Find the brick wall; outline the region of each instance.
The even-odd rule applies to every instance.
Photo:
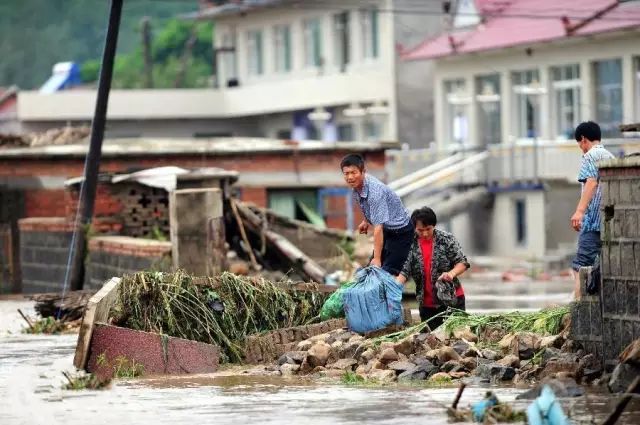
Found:
[[[22,276],[22,293],[60,292],[63,288],[74,226],[63,217],[55,217],[53,218],[27,218],[19,220],[20,238],[20,260]]]
[[[283,354],[290,351],[295,351],[298,343],[311,337],[332,331],[346,326],[346,321],[343,319],[335,319],[312,325],[302,326],[280,329],[263,334],[248,336],[245,340],[245,361],[251,364],[266,363],[275,361]]]
[[[88,250],[85,274],[85,279],[83,289],[99,289],[110,278],[149,269],[161,271],[168,271],[171,266],[171,242],[158,241],[120,236],[101,236],[91,238],[88,244]]]
[[[25,213],[26,217],[61,217],[65,215],[67,201],[64,189],[33,189],[24,191]]]
[[[608,365],[615,363],[621,351],[634,340],[640,338],[640,162],[640,157],[630,157],[624,159],[607,161],[599,166],[603,196],[601,206],[602,219],[601,236],[602,241],[600,294],[593,296],[587,296],[573,306],[572,323],[572,333],[588,350],[597,354],[600,346],[603,362]],[[600,341],[598,334],[602,336]]]

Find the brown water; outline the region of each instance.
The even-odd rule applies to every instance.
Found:
[[[39,336],[18,334],[23,322],[15,311],[17,307],[32,313],[31,302],[0,300],[0,425],[32,425],[58,423],[69,425],[90,423],[95,424],[237,424],[253,423],[280,424],[296,423],[313,424],[447,424],[444,406],[451,404],[456,388],[425,388],[394,385],[380,388],[359,387],[269,376],[225,376],[225,374],[154,378],[117,382],[109,389],[101,391],[69,391],[60,389],[63,383],[62,371],[71,371],[76,335]],[[571,413],[574,423],[588,423],[595,414],[599,422],[608,410],[608,398],[598,394],[590,394],[585,397],[562,401],[563,407]],[[515,293],[504,296],[504,291],[494,291],[494,295],[500,299],[485,306],[476,298],[476,310],[493,310],[497,308],[510,308],[510,302],[521,303],[527,296],[510,287]],[[619,424],[640,424],[640,403],[634,400]],[[464,407],[482,397],[486,388],[472,387],[465,391],[460,405]],[[503,387],[493,389],[502,401],[512,401],[521,390]],[[529,305],[536,309],[545,295],[544,286],[533,287],[538,290]],[[481,285],[474,289],[467,285],[467,294],[490,294],[492,285]],[[527,402],[516,402],[516,407],[525,408]]]

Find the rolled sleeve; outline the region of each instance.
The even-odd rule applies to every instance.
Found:
[[[595,161],[594,162],[591,158],[585,157],[582,162],[578,176],[578,182],[584,183],[590,178],[598,180],[599,176]]]

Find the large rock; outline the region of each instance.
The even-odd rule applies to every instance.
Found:
[[[297,364],[285,363],[280,366],[280,371],[283,377],[284,376],[292,376],[296,374],[300,369],[300,365]]]
[[[474,343],[478,341],[478,337],[472,332],[471,331],[469,327],[464,327],[466,328],[460,328],[455,330],[453,333],[454,338],[461,339],[465,340],[469,342],[474,342]]]
[[[458,361],[462,359],[459,353],[451,347],[445,346],[439,349],[437,353],[437,357],[439,362],[443,364],[451,360],[455,360]]]
[[[625,348],[619,357],[620,362],[623,363],[633,364],[639,366],[640,366],[640,339],[636,339]]]
[[[312,367],[325,366],[331,354],[331,348],[329,344],[323,343],[317,343],[311,347],[307,353],[306,360]]]
[[[546,347],[543,352],[541,359],[542,359],[542,363],[545,364],[551,360],[556,359],[562,357],[563,353],[559,349],[551,347]]]
[[[356,368],[355,373],[360,376],[364,376],[371,371],[371,364],[364,364],[360,365]]]
[[[406,355],[406,356],[410,355],[413,351],[414,347],[413,341],[409,338],[405,338],[394,345],[394,349],[397,353]]]
[[[278,360],[278,365],[282,365],[286,363],[293,364],[301,364],[304,360],[307,353],[304,351],[292,351],[283,354]]]
[[[540,348],[540,337],[533,333],[527,333],[523,332],[517,334],[512,340],[510,346],[510,352],[518,357],[522,360],[526,360],[531,359]]]
[[[491,363],[489,364],[480,364],[475,370],[475,374],[483,378],[492,380],[501,381],[512,380],[516,373],[514,367],[504,366],[497,363]]]
[[[368,362],[375,357],[375,352],[371,349],[366,349],[360,356],[360,360],[361,358],[364,362]]]
[[[473,357],[464,357],[460,362],[464,367],[467,371],[472,371],[477,367],[478,363],[477,358]]]
[[[382,383],[388,382],[392,382],[396,380],[396,375],[395,371],[391,370],[372,369],[369,374],[369,378],[378,381]]]
[[[346,371],[353,371],[353,368],[357,365],[357,361],[354,359],[340,359],[335,362],[327,366],[328,369],[336,369]]]
[[[462,359],[460,361],[456,360],[450,360],[442,365],[440,368],[440,370],[448,373],[461,371],[465,369],[465,366],[461,363]]]
[[[511,354],[510,354],[497,361],[496,363],[501,364],[499,365],[515,368],[519,368],[520,366],[520,360],[518,356]]]
[[[547,377],[554,377],[560,373],[566,374],[579,379],[581,376],[579,372],[580,368],[579,362],[575,360],[570,357],[559,357],[548,361],[545,366],[541,374],[541,378],[543,379]]]
[[[496,360],[501,356],[496,351],[489,349],[484,349],[482,350],[481,351],[481,355],[482,357],[492,361]]]
[[[387,363],[392,362],[398,360],[398,355],[396,351],[392,348],[385,348],[381,353],[379,358],[381,362]]]
[[[540,341],[540,348],[557,348],[557,349],[561,348],[564,342],[564,338],[560,335],[551,335],[553,336],[549,336],[543,337]]]
[[[300,342],[297,344],[297,350],[302,351],[307,351],[314,345],[314,341],[309,340],[305,340]]]
[[[450,381],[451,377],[448,373],[444,372],[439,372],[434,374],[429,377],[429,381],[436,382],[443,382]]]
[[[601,362],[594,354],[588,354],[588,355],[581,357],[579,361],[579,369],[582,375],[583,381],[589,382],[600,376],[601,376],[603,370]]]
[[[470,348],[470,347],[469,343],[462,341],[457,341],[450,347],[454,350],[461,356],[465,355],[465,354]]]
[[[396,371],[397,373],[401,373],[407,371],[409,371],[415,369],[416,365],[410,362],[406,361],[396,361],[389,363],[387,366],[388,369]]]
[[[429,363],[423,363],[415,366],[412,370],[408,370],[402,373],[398,376],[398,380],[423,380],[438,372],[438,367],[433,365]]]
[[[509,350],[513,341],[516,337],[516,335],[510,333],[505,335],[504,336],[498,343],[498,346],[504,351]]]
[[[615,368],[607,384],[608,387],[611,392],[616,393],[625,392],[629,386],[640,373],[640,368],[634,364],[630,363],[620,363]]]

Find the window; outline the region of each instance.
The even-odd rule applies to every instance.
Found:
[[[310,190],[268,190],[267,194],[268,198],[268,207],[276,213],[292,219],[302,220],[311,222],[317,218],[318,205],[317,190],[312,189]]]
[[[476,96],[478,115],[479,119],[478,122],[479,138],[482,146],[493,144],[500,143],[501,139],[501,107],[500,84],[500,77],[498,74],[476,77]]]
[[[554,117],[554,129],[556,137],[561,138],[569,139],[573,137],[574,130],[581,120],[581,89],[580,68],[578,64],[551,68],[552,88],[552,117]]]
[[[635,120],[636,122],[640,121],[640,57],[636,57],[634,60],[634,77],[635,91],[634,89],[635,97]]]
[[[539,70],[526,70],[528,71],[512,72],[512,78],[514,97],[514,105],[516,136],[519,138],[532,138],[539,137],[540,133],[541,118],[540,107],[540,96],[546,92],[540,85],[539,80]]]
[[[304,29],[304,44],[305,66],[310,67],[321,67],[323,64],[322,49],[322,39],[321,22],[319,18],[305,20],[303,25]]]
[[[457,80],[444,81],[445,99],[445,136],[449,143],[453,142],[465,145],[468,141],[468,107],[471,100],[466,90],[466,85],[464,80],[461,79]]]
[[[248,31],[248,73],[251,75],[262,75],[264,70],[263,65],[263,36],[262,31],[258,30]]]
[[[230,33],[225,33],[222,38],[221,65],[223,69],[226,80],[221,83],[230,86],[237,85],[237,77],[236,44],[236,38],[234,34]]]
[[[600,125],[602,132],[602,136],[616,136],[620,134],[618,126],[622,121],[622,66],[620,58],[614,60],[610,60],[595,62],[594,67],[595,88],[596,100],[596,121]]]
[[[367,59],[379,58],[379,14],[377,8],[371,8],[369,9],[364,9],[360,11],[361,17],[362,36],[363,48],[363,57]]]
[[[515,200],[515,215],[516,237],[516,241],[518,245],[525,245],[527,237],[526,214],[526,203],[524,199]]]
[[[338,136],[338,140],[341,141],[352,141],[354,140],[354,136],[353,125],[351,124],[342,124],[337,127]]]
[[[276,132],[276,138],[282,140],[287,140],[291,139],[291,133],[292,133],[290,129],[281,129]]]
[[[383,124],[381,120],[373,118],[366,121],[365,124],[365,137],[366,141],[374,142],[382,140],[383,134]]]
[[[343,12],[333,16],[333,24],[334,50],[335,56],[334,60],[340,71],[345,72],[347,66],[350,62],[350,27],[349,12]]]
[[[285,73],[291,71],[292,67],[291,52],[291,33],[290,26],[286,25],[279,25],[274,27],[274,40],[275,62],[275,71],[278,73]]]

